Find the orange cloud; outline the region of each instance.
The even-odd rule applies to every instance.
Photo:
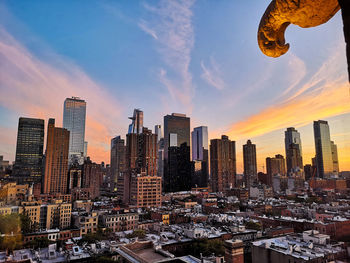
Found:
[[[271,133],[291,126],[300,127],[310,124],[315,120],[324,119],[343,114],[350,113],[350,103],[349,86],[346,69],[347,69],[344,42],[342,38],[338,44],[329,52],[329,56],[314,74],[290,75],[286,71],[286,77],[294,78],[293,84],[276,96],[278,102],[252,115],[244,120],[232,124],[226,132],[231,138],[244,143],[250,137],[259,144],[264,146],[258,157],[259,169],[265,164],[265,158],[269,155],[280,153],[284,154],[283,133],[277,135]],[[342,170],[350,170],[350,158],[348,149],[349,144],[341,142],[338,145],[338,153]],[[309,164],[311,158],[314,154],[313,144],[310,144],[308,148],[303,148],[304,162]],[[307,73],[307,67],[305,67],[302,72]],[[280,141],[280,145],[276,145],[276,140]],[[242,166],[239,160],[237,165]],[[266,136],[274,137],[266,139]]]
[[[63,103],[66,97],[79,96],[87,101],[86,140],[89,142],[88,153],[94,161],[109,161],[109,149],[110,139],[118,129],[116,124],[120,118],[121,106],[106,91],[105,89],[95,82],[78,67],[71,63],[64,62],[60,57],[50,54],[53,62],[58,66],[54,66],[41,60],[31,53],[7,32],[4,28],[0,27],[0,105],[6,108],[16,112],[21,116],[44,118],[56,118],[57,126],[61,126],[63,111]],[[0,138],[6,135],[1,133]]]

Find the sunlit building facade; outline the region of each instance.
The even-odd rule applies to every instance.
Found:
[[[249,139],[245,145],[243,145],[243,157],[244,171],[245,183],[248,188],[254,181],[257,181],[257,169],[256,150],[256,146],[257,145],[253,144]]]
[[[236,154],[235,141],[229,140],[228,136],[222,135],[220,139],[212,139],[210,142],[210,153],[211,187],[213,192],[223,192],[235,187],[236,173]]]
[[[43,184],[43,194],[50,194],[59,193],[63,194],[67,193],[68,187],[67,188],[68,178],[68,165],[69,143],[70,133],[67,129],[55,127],[55,119],[49,119],[47,135],[46,151],[45,156],[45,174]]]
[[[330,136],[330,131],[329,126],[327,121],[319,120],[314,122],[313,126],[314,130],[315,149],[316,153],[316,160],[317,176],[321,178],[327,177],[332,175],[334,169],[332,151],[332,146]]]
[[[86,154],[87,148],[87,144],[85,145],[85,133],[86,111],[86,102],[78,97],[73,97],[71,98],[67,98],[64,103],[63,122],[63,128],[67,129],[70,133],[69,144],[69,160],[72,164],[76,159],[82,165],[84,158],[84,154]]]
[[[300,133],[293,127],[289,127],[285,132],[285,150],[287,165],[287,173],[292,173],[296,171],[300,170],[303,168],[302,155],[302,147]]]

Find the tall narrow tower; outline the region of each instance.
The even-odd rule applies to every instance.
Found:
[[[63,122],[63,128],[67,129],[70,133],[69,144],[69,162],[71,163],[75,161],[75,160],[79,162],[79,164],[83,164],[84,159],[85,147],[85,131],[86,109],[86,102],[78,97],[71,97],[73,98],[68,98],[64,101]]]
[[[330,138],[330,130],[327,121],[319,120],[314,122],[313,126],[314,128],[315,150],[316,150],[316,159],[317,173],[318,177],[323,178],[329,176],[334,173],[333,172],[334,167],[333,163],[332,150],[332,146]]]
[[[248,187],[255,181],[257,181],[257,170],[256,149],[256,145],[252,144],[250,140],[249,141],[248,139],[247,144],[243,145],[243,152],[244,170],[244,174],[246,186]]]
[[[67,129],[55,127],[55,119],[49,119],[47,135],[46,151],[45,162],[45,172],[43,188],[43,193],[48,194],[57,193],[61,193],[63,194],[67,192],[68,174],[68,163],[69,143],[70,133]]]

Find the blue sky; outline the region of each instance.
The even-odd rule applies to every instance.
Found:
[[[316,28],[304,29],[291,25],[286,31],[286,40],[291,46],[287,54],[277,59],[269,58],[262,54],[257,45],[256,34],[260,19],[269,3],[265,0],[239,1],[222,0],[180,1],[52,1],[1,1],[0,6],[0,66],[0,89],[3,99],[0,99],[0,153],[10,160],[14,160],[17,121],[19,116],[55,117],[61,123],[64,97],[79,96],[88,101],[87,139],[89,143],[89,153],[96,161],[109,160],[108,150],[110,138],[116,135],[125,135],[133,108],[141,108],[144,112],[145,124],[151,128],[156,124],[162,124],[163,115],[173,112],[185,113],[192,118],[191,126],[208,125],[211,139],[226,133],[237,142],[238,169],[240,170],[242,144],[250,138],[257,144],[259,162],[262,167],[265,157],[283,152],[283,131],[286,127],[295,126],[302,132],[303,148],[305,152],[304,162],[309,163],[314,151],[311,123],[316,119],[329,119],[334,140],[338,143],[341,170],[350,169],[349,117],[350,108],[341,18],[339,13],[327,23]]]

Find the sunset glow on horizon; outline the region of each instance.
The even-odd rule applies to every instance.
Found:
[[[130,116],[135,107],[144,110],[145,125],[152,130],[157,123],[163,125],[163,116],[175,112],[185,113],[191,120],[191,129],[203,125],[208,126],[210,139],[218,138],[222,133],[236,141],[237,171],[242,174],[242,146],[249,138],[257,147],[258,170],[263,171],[265,158],[280,154],[284,155],[284,130],[288,127],[295,127],[301,133],[303,149],[303,162],[308,165],[315,154],[312,124],[314,120],[328,120],[332,139],[337,144],[340,170],[350,172],[350,95],[341,18],[339,13],[328,23],[317,28],[306,29],[290,26],[287,31],[288,41],[293,42],[289,53],[278,59],[267,58],[259,51],[256,41],[257,24],[269,1],[233,1],[211,2],[189,1],[182,5],[175,1],[165,1],[146,3],[129,3],[124,6],[113,2],[95,1],[83,6],[73,2],[50,1],[42,4],[23,1],[3,1],[0,5],[0,148],[5,160],[14,161],[18,120],[20,116],[45,119],[45,136],[48,118],[55,118],[58,127],[62,127],[63,103],[66,97],[79,96],[87,102],[86,128],[86,140],[88,144],[88,154],[94,162],[110,162],[110,139],[120,134],[125,139]],[[64,22],[56,18],[65,13]]]

